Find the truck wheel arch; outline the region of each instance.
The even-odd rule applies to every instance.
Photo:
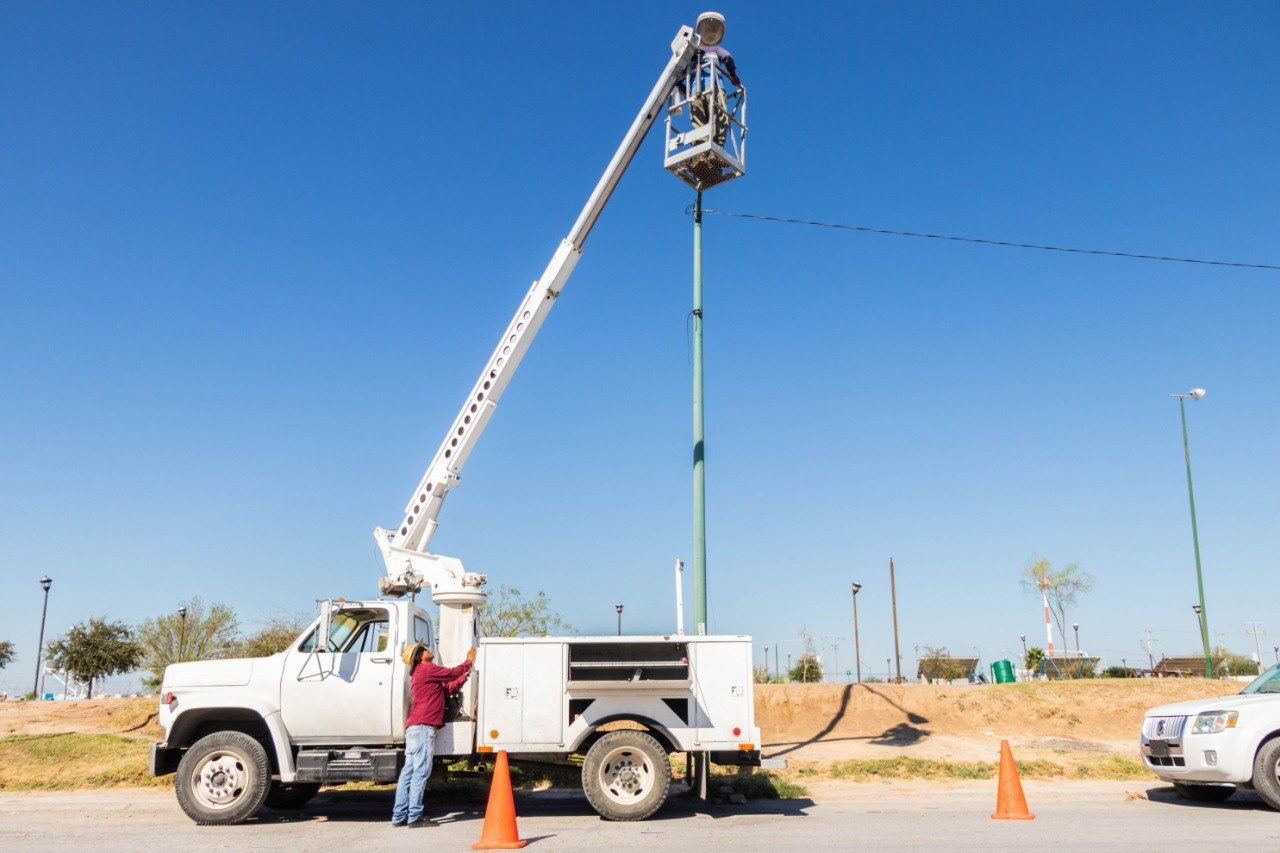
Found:
[[[168,732],[166,743],[169,748],[187,748],[202,738],[217,731],[237,731],[254,738],[262,744],[267,753],[273,774],[292,779],[294,774],[292,754],[287,737],[277,722],[273,725],[272,715],[265,715],[256,709],[245,707],[205,707],[189,709],[178,715]]]
[[[676,740],[666,728],[649,717],[633,714],[619,714],[601,718],[591,723],[591,727],[580,736],[575,743],[569,744],[570,752],[585,754],[594,743],[609,732],[600,729],[607,724],[619,722],[628,722],[636,724],[657,741],[669,754],[681,751],[677,744]]]

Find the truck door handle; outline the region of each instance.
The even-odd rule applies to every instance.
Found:
[[[391,663],[392,659],[391,657],[373,657],[371,660],[376,663],[382,663],[387,664]]]

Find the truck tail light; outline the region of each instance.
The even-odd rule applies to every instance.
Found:
[[[178,699],[177,695],[171,691],[163,693],[161,699],[161,704],[167,706],[172,706],[177,703]]]
[[[732,734],[736,737],[740,736],[741,732],[741,727],[733,727]]]

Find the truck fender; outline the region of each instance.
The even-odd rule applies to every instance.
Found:
[[[569,751],[575,753],[584,753],[603,733],[599,731],[600,727],[612,722],[629,721],[637,723],[645,727],[650,735],[654,737],[668,753],[679,752],[678,742],[667,728],[647,716],[634,714],[616,714],[590,722],[588,729],[583,732],[569,744]]]
[[[186,748],[196,741],[210,723],[229,722],[228,729],[241,730],[234,724],[259,723],[267,730],[272,762],[281,782],[288,783],[294,780],[296,773],[293,750],[278,709],[263,702],[242,701],[229,705],[218,702],[214,696],[204,697],[183,697],[178,713],[168,729],[165,746],[169,748]]]

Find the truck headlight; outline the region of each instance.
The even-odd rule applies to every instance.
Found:
[[[1211,711],[1198,714],[1194,721],[1192,730],[1194,734],[1201,734],[1216,733],[1235,726],[1238,718],[1238,711]]]

